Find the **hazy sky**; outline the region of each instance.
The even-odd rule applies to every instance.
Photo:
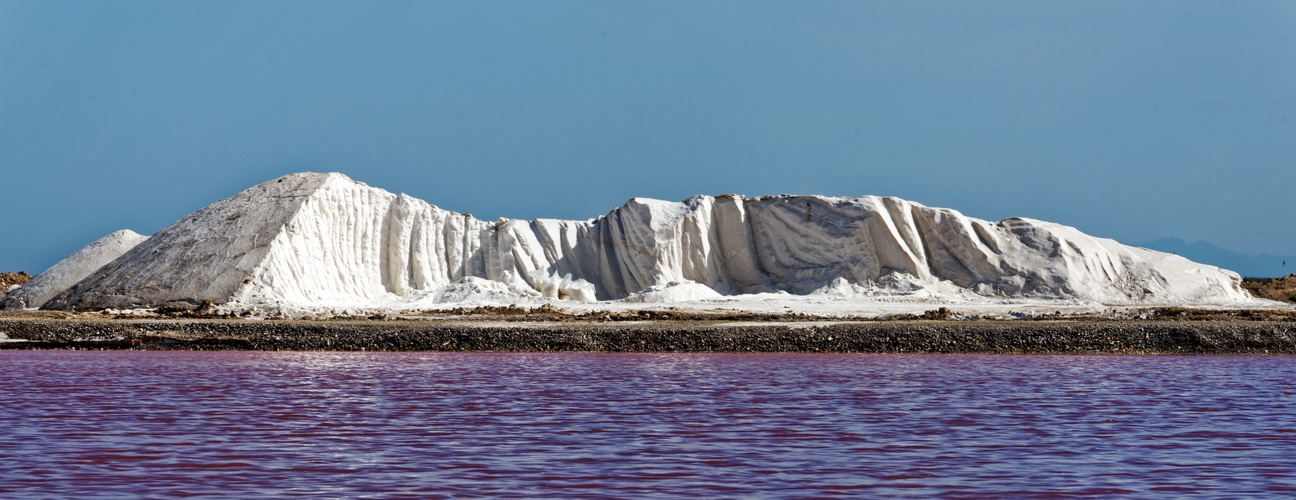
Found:
[[[357,180],[483,218],[591,218],[638,195],[678,201],[696,194],[893,195],[991,220],[1020,215],[1072,225],[1088,233],[1133,243],[1168,237],[1206,241],[1242,253],[1296,255],[1296,2],[1085,1],[1081,2],[663,2],[262,2],[0,1],[0,193],[6,209],[0,220],[0,270],[38,272],[89,242],[122,227],[150,235],[194,210],[260,182],[296,171],[340,171]]]

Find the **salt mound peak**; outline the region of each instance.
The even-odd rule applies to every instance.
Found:
[[[112,233],[93,242],[60,261],[15,291],[0,302],[0,309],[10,310],[41,307],[48,300],[86,277],[93,272],[119,257],[149,237],[124,229]]]
[[[415,308],[461,298],[601,301],[623,299],[658,303],[752,293],[910,295],[923,288],[933,297],[954,293],[1001,297],[1083,300],[1109,304],[1226,304],[1252,301],[1235,273],[1170,255],[1085,235],[1074,228],[1020,217],[990,222],[892,197],[771,196],[758,198],[697,196],[678,203],[636,197],[607,215],[583,222],[545,219],[488,222],[356,182],[341,174],[299,173],[266,182],[188,215],[53,298],[44,306],[57,309],[127,308],[210,302],[232,308]]]

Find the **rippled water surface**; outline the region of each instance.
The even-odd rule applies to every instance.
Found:
[[[1120,497],[1281,497],[1296,493],[1296,357],[1242,357],[747,354],[118,352],[0,352],[0,497],[96,498],[253,497],[305,496],[398,498],[491,497],[748,497],[905,496],[954,498],[1115,496]]]

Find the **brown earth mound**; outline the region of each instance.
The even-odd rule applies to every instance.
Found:
[[[0,292],[2,292],[10,286],[15,285],[23,285],[29,281],[34,277],[24,272],[8,272],[4,273],[0,273]]]
[[[1282,278],[1243,278],[1242,286],[1255,296],[1261,298],[1286,302],[1296,302],[1296,273]]]

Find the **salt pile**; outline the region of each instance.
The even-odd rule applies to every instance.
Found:
[[[0,303],[0,309],[11,310],[29,308],[38,308],[51,298],[80,281],[93,272],[119,257],[148,238],[129,230],[119,230],[95,241],[60,261],[50,268],[15,290]]]
[[[1037,300],[1139,305],[1252,304],[1235,273],[1175,256],[1088,236],[1071,227],[1023,218],[989,222],[895,198],[799,196],[697,196],[679,203],[637,198],[597,219],[578,222],[546,219],[483,221],[354,181],[341,174],[297,173],[267,182],[188,215],[45,302],[47,309],[81,310],[195,305],[209,301],[229,311],[282,311],[427,308],[450,303],[500,303],[561,301],[565,304],[690,303],[761,297],[847,301],[905,300],[995,303],[1002,300]]]

